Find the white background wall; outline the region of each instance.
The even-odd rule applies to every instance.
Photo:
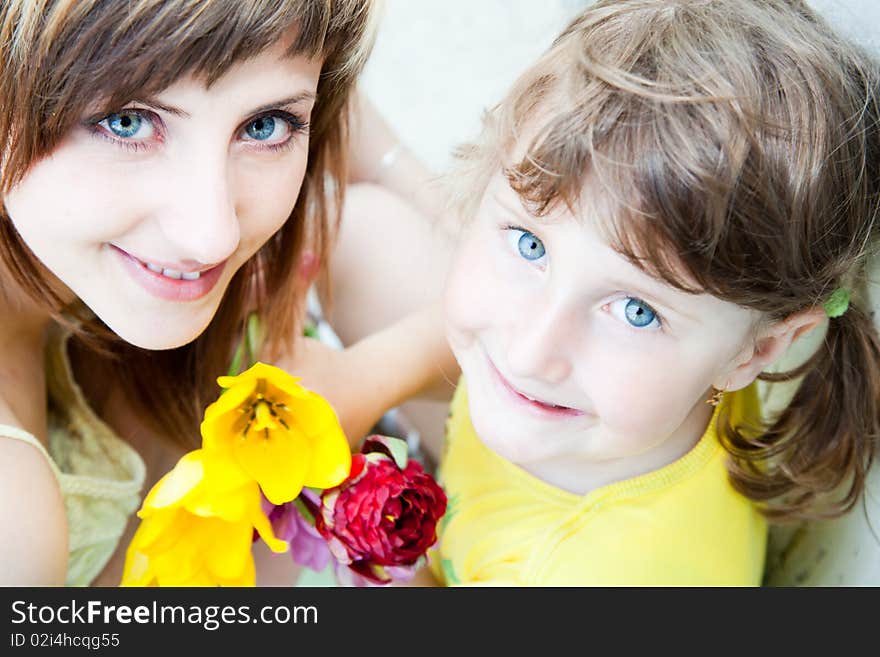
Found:
[[[376,46],[362,81],[362,88],[396,128],[401,137],[429,166],[439,171],[448,165],[450,148],[477,133],[482,109],[498,100],[517,74],[542,52],[575,13],[588,4],[591,0],[386,0],[385,13]],[[880,0],[810,0],[810,4],[856,40],[880,50]]]

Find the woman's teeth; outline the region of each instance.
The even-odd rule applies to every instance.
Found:
[[[534,403],[551,408],[564,409],[570,410],[569,407],[562,406],[543,401],[542,400],[531,397],[530,396],[520,392],[519,394]]]
[[[202,272],[181,272],[176,270],[165,268],[149,263],[144,263],[147,268],[152,271],[168,278],[176,280],[184,279],[185,280],[195,280],[199,278]]]

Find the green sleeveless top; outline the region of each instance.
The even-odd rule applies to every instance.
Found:
[[[92,411],[74,378],[67,353],[68,332],[53,328],[48,339],[46,364],[49,399],[48,432],[48,449],[34,436],[16,427],[0,424],[0,436],[23,441],[32,445],[46,457],[57,479],[64,502],[69,530],[69,555],[66,586],[87,586],[99,575],[114,552],[131,515],[139,507],[145,476],[145,465],[137,452],[119,437]]]

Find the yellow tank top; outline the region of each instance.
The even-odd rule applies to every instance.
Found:
[[[727,456],[716,435],[715,421],[721,405],[697,445],[682,458],[658,470],[578,495],[549,485],[483,446],[470,422],[465,384],[460,384],[455,394],[447,427],[447,443],[438,476],[447,493],[450,505],[439,529],[439,539],[431,553],[431,566],[437,579],[449,585],[548,586],[761,585],[767,532],[766,521],[753,504],[730,487],[725,466]],[[726,395],[722,404],[730,404],[733,419],[759,412],[754,385],[742,391]]]
[[[90,408],[74,378],[67,354],[67,341],[69,333],[53,330],[47,344],[47,379],[50,402],[48,440],[47,450],[35,436],[16,427],[0,424],[0,436],[27,442],[44,454],[57,478],[65,506],[69,531],[69,554],[66,584],[72,586],[87,586],[102,570],[114,552],[131,515],[139,506],[146,468],[138,453],[118,437]]]

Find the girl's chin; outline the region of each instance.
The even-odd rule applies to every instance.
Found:
[[[496,417],[484,417],[479,409],[471,407],[471,420],[475,432],[485,446],[493,452],[509,461],[516,463],[521,461],[526,456],[521,449],[517,449],[518,440],[516,427],[511,427],[509,422],[499,421],[503,419]]]

